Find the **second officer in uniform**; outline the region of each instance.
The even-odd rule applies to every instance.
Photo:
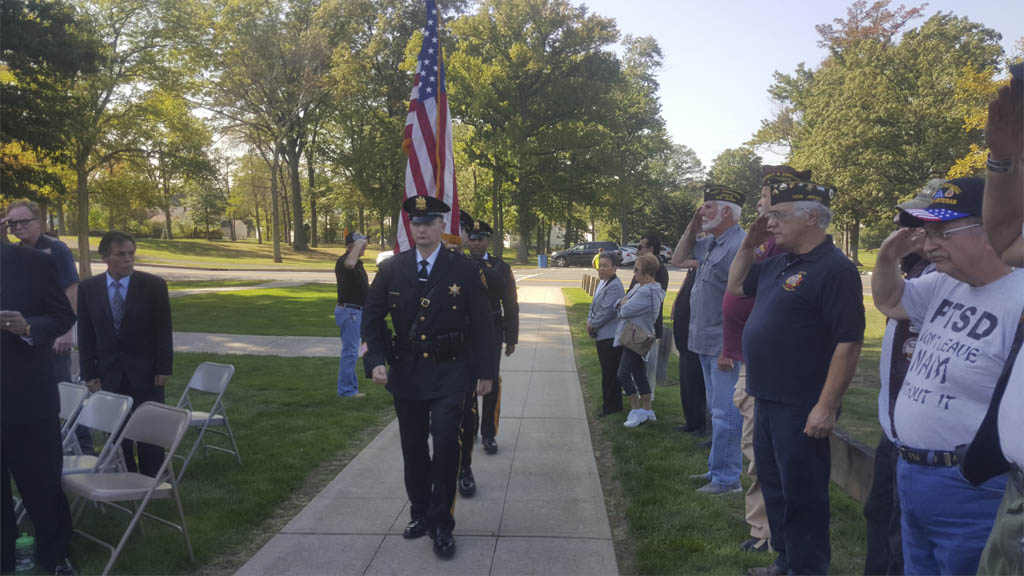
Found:
[[[411,220],[411,234],[416,247],[383,262],[370,288],[363,314],[362,337],[368,346],[363,364],[375,383],[386,384],[393,397],[400,430],[406,492],[411,503],[411,520],[402,535],[409,539],[431,534],[436,555],[447,558],[454,554],[454,505],[460,457],[459,433],[467,387],[475,382],[480,395],[490,391],[496,374],[492,345],[494,338],[485,282],[478,266],[466,257],[442,247],[443,215],[451,210],[447,204],[433,197],[414,196],[402,203]],[[394,335],[384,320],[390,313]],[[433,438],[433,455],[427,440]]]

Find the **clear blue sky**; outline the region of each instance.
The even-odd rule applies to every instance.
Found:
[[[661,45],[665,64],[660,75],[663,115],[673,140],[694,149],[706,167],[724,149],[737,147],[750,138],[760,125],[760,121],[773,115],[773,106],[767,92],[774,71],[790,72],[802,61],[814,68],[822,59],[826,51],[817,47],[815,25],[845,17],[852,0],[781,1],[725,0],[714,2],[694,0],[572,0],[576,4],[585,4],[595,13],[616,19],[621,34],[655,37]],[[937,11],[956,13],[994,29],[1003,35],[1003,46],[1009,55],[1014,42],[1024,35],[1024,0],[937,0],[929,3],[924,18],[911,21],[915,27]],[[779,160],[774,155],[762,154],[766,160]],[[917,2],[904,2],[908,6],[917,6]]]

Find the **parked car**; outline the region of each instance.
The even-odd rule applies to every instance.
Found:
[[[602,249],[607,252],[613,252],[622,262],[623,256],[623,252],[616,242],[584,242],[566,250],[556,251],[550,255],[550,261],[552,266],[561,267],[580,265],[589,267],[593,265],[594,256]]]
[[[671,258],[673,251],[666,246],[662,246],[659,253],[659,257],[662,263],[667,263]],[[633,255],[633,260],[636,260],[638,249],[638,243],[632,243],[622,247],[623,252],[630,251]]]

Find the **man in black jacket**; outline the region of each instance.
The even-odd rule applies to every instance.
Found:
[[[15,569],[15,541],[18,533],[13,503],[11,480],[12,475],[35,529],[37,560],[48,572],[72,573],[68,558],[71,533],[71,520],[67,500],[61,488],[62,455],[59,418],[60,401],[49,353],[54,341],[74,325],[75,316],[65,295],[57,285],[55,261],[46,254],[4,243],[0,247],[0,358],[0,408],[2,421],[0,439],[0,474],[2,478],[2,524],[0,528],[0,571],[7,573]]]
[[[411,520],[402,535],[410,540],[431,533],[435,554],[445,559],[455,553],[453,514],[460,460],[459,436],[465,397],[471,383],[475,383],[479,394],[490,392],[496,373],[492,345],[494,338],[483,273],[474,262],[442,245],[443,215],[451,210],[443,201],[427,196],[413,196],[402,205],[410,217],[414,247],[382,263],[370,287],[363,313],[361,336],[368,346],[363,365],[376,384],[385,384],[392,395],[399,424],[407,495],[410,501]],[[384,318],[390,313],[394,337]],[[432,453],[427,438],[432,438]]]
[[[101,389],[133,397],[133,409],[147,401],[164,402],[164,388],[172,372],[173,352],[171,318],[168,289],[165,281],[157,276],[134,270],[136,244],[130,235],[115,231],[106,233],[101,240],[98,250],[107,267],[107,273],[93,277],[81,283],[78,296],[80,373],[92,392]],[[135,462],[133,442],[125,440],[122,446],[128,469],[155,477],[164,458],[164,450],[158,446],[140,443],[138,467]]]

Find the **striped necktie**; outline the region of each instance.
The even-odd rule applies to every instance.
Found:
[[[111,309],[112,313],[115,335],[119,336],[124,313],[125,302],[121,292],[122,287],[119,281],[115,281],[114,286],[115,291],[113,296]]]

